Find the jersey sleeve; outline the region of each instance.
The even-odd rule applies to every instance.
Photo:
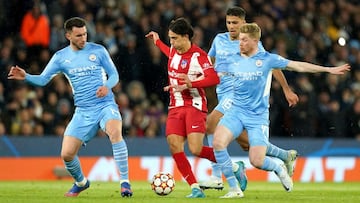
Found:
[[[220,80],[211,63],[209,59],[206,55],[200,55],[198,59],[200,65],[203,70],[204,74],[204,78],[201,80],[199,80],[191,82],[193,88],[209,87],[218,84],[219,84]]]
[[[160,50],[168,57],[169,57],[170,51],[170,47],[168,46],[159,39],[160,40],[157,40],[155,44],[156,44],[157,48],[158,46]]]
[[[101,49],[101,54],[102,58],[101,63],[102,66],[105,70],[108,76],[108,78],[104,85],[108,88],[110,89],[112,88],[118,83],[119,79],[119,75],[117,71],[116,67],[107,51],[103,46]]]
[[[56,53],[55,53],[50,60],[43,71],[40,75],[34,75],[26,73],[25,77],[25,81],[31,84],[38,86],[44,86],[49,83],[50,80],[60,72],[60,67],[58,63],[59,55]]]
[[[214,39],[208,52],[208,55],[211,57],[215,57],[216,55],[216,43],[218,38],[217,35]]]
[[[277,54],[271,54],[269,55],[270,61],[272,68],[285,69],[287,66],[289,62],[289,60]]]

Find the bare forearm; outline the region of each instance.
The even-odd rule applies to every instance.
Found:
[[[324,72],[330,72],[329,70],[330,68],[313,64],[305,62],[294,61],[290,61],[287,67],[288,70],[293,70],[299,72],[307,72],[311,73]]]
[[[279,82],[283,90],[285,90],[290,89],[290,88],[284,75],[281,70],[278,70],[274,69],[273,71],[273,75],[275,79]]]

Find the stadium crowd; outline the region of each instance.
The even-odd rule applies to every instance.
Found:
[[[152,30],[157,31],[164,40],[167,36],[167,26],[172,19],[183,16],[189,19],[195,30],[194,42],[207,51],[213,38],[217,33],[226,31],[225,23],[225,11],[232,6],[242,6],[247,12],[247,22],[257,22],[262,29],[262,41],[265,49],[290,59],[334,66],[345,63],[351,64],[352,71],[339,77],[333,75],[284,72],[289,84],[299,96],[299,104],[289,109],[279,83],[273,81],[271,91],[270,125],[272,136],[325,137],[346,137],[360,139],[360,2],[356,0],[228,0],[221,1],[207,0],[66,0],[15,0],[0,2],[0,66],[1,70],[0,91],[0,135],[19,136],[61,136],[74,108],[71,88],[63,76],[57,76],[46,88],[36,88],[23,83],[7,80],[7,74],[11,65],[19,65],[34,74],[39,74],[45,66],[54,52],[69,44],[64,36],[63,23],[68,17],[79,16],[88,20],[88,35],[89,41],[100,43],[106,47],[117,66],[121,81],[113,90],[122,115],[125,136],[147,137],[164,136],[165,122],[167,114],[168,95],[162,89],[167,84],[166,59],[150,40],[145,39],[145,34]]]

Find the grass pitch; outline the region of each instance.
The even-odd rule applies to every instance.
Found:
[[[354,183],[294,183],[294,190],[291,192],[285,192],[280,183],[258,182],[249,182],[247,190],[245,192],[245,197],[241,199],[218,199],[227,192],[227,184],[224,190],[220,191],[214,190],[205,190],[206,198],[202,199],[189,199],[184,197],[190,193],[190,188],[186,183],[177,181],[174,192],[167,196],[158,196],[152,191],[148,182],[132,182],[132,187],[134,194],[132,198],[121,198],[119,191],[119,184],[115,182],[92,182],[90,188],[82,192],[78,197],[72,198],[67,198],[62,195],[73,185],[68,181],[6,181],[0,181],[0,203],[41,203],[45,202],[58,203],[76,202],[77,203],[88,203],[92,202],[103,203],[121,202],[134,203],[166,203],[199,202],[214,203],[221,202],[272,203],[288,202],[295,203],[343,203],[347,202],[351,203],[360,202],[360,182]]]

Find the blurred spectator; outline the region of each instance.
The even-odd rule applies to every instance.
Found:
[[[30,58],[35,58],[39,53],[41,48],[48,48],[50,41],[50,24],[48,18],[41,9],[41,2],[35,1],[30,11],[26,13],[22,20],[21,27],[21,36],[27,48]]]
[[[6,135],[6,129],[4,123],[0,121],[0,136]]]
[[[129,83],[126,89],[126,92],[129,98],[130,104],[130,108],[140,105],[140,106],[145,105],[146,99],[146,92],[142,82],[135,80]]]
[[[2,82],[0,82],[0,116],[2,114],[5,109],[6,102],[5,97],[4,86]],[[0,121],[1,120],[1,116],[0,117]]]
[[[66,38],[65,37],[65,32],[63,27],[64,19],[62,15],[61,14],[57,14],[53,16],[52,21],[51,32],[50,36],[49,51],[50,49],[51,53],[55,53],[59,48],[61,48],[65,47],[68,43]]]
[[[348,130],[346,133],[345,137],[351,137],[357,139],[359,142],[360,140],[360,98],[357,98],[354,102],[352,108],[347,111],[346,118],[346,126]]]

